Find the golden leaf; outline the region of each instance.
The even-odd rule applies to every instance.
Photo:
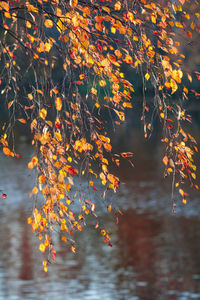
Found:
[[[148,81],[150,77],[149,73],[146,73],[145,76],[146,80]]]
[[[8,104],[8,109],[11,107],[14,102],[15,101],[10,101]]]
[[[105,80],[101,80],[100,79],[99,84],[101,87],[105,87],[106,85],[106,81]]]
[[[60,97],[57,97],[55,101],[56,108],[59,112],[62,108],[62,101]]]
[[[15,120],[19,120],[18,121],[24,124],[26,124],[26,120],[22,118],[18,119]]]
[[[46,180],[46,177],[44,175],[40,175],[38,179],[39,184],[43,184]]]
[[[39,246],[39,250],[43,253],[44,253],[46,248],[44,244],[42,242]]]
[[[10,156],[11,154],[11,152],[9,148],[5,147],[3,147],[3,151],[6,156]]]
[[[172,94],[176,92],[178,88],[177,84],[176,84],[175,80],[171,79],[170,81],[172,90]]]
[[[44,26],[47,28],[52,28],[53,26],[53,21],[49,19],[46,19],[44,23]]]
[[[117,1],[114,6],[115,11],[116,10],[120,10],[121,8],[121,2],[119,1]]]
[[[47,110],[43,108],[44,109],[41,109],[39,114],[42,119],[45,119],[47,115]]]
[[[167,167],[168,163],[168,157],[166,156],[165,157],[164,155],[163,162]]]
[[[38,188],[35,186],[32,190],[32,192],[33,194],[37,194],[38,192]]]
[[[91,89],[91,93],[95,95],[97,95],[97,90],[96,89],[92,87]]]
[[[112,146],[108,143],[104,143],[103,145],[106,151],[109,152],[112,150]]]

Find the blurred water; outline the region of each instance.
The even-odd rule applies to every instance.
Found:
[[[1,199],[0,212],[0,300],[50,299],[64,300],[77,299],[90,300],[111,299],[144,300],[181,299],[179,300],[200,299],[200,235],[199,198],[194,194],[187,206],[177,202],[177,215],[172,214],[169,183],[160,177],[160,167],[157,163],[160,150],[151,149],[147,154],[144,149],[140,148],[140,161],[134,170],[127,166],[120,171],[121,177],[126,184],[121,184],[120,191],[111,198],[113,205],[122,209],[124,213],[120,218],[119,225],[106,211],[102,203],[101,220],[112,233],[113,248],[106,246],[95,230],[93,224],[89,224],[81,233],[76,233],[77,247],[77,254],[73,254],[69,248],[59,240],[59,234],[55,237],[57,241],[57,258],[56,263],[51,265],[47,274],[43,272],[42,264],[43,256],[38,249],[38,242],[32,233],[26,219],[31,212],[33,202],[27,197],[34,184],[34,180],[31,173],[26,167],[31,151],[30,146],[22,143],[18,150],[24,157],[20,160],[12,160],[0,155],[0,189],[6,192],[8,196],[6,200]]]

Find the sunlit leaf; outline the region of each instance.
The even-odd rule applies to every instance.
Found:
[[[53,26],[53,21],[49,19],[46,19],[44,23],[45,27],[48,28],[52,28]]]

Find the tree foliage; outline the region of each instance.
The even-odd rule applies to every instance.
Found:
[[[105,195],[108,190],[116,191],[119,187],[120,179],[110,172],[110,164],[113,163],[119,166],[121,160],[126,159],[130,160],[132,152],[114,154],[104,121],[105,114],[109,115],[114,125],[118,126],[125,121],[126,111],[134,106],[134,83],[127,79],[123,70],[130,69],[141,75],[143,86],[142,113],[141,118],[144,125],[144,133],[146,138],[152,133],[152,114],[158,113],[163,129],[162,141],[166,146],[163,162],[166,168],[164,174],[173,176],[173,189],[177,188],[185,203],[187,195],[182,186],[187,181],[198,190],[196,183],[196,167],[192,157],[197,150],[195,139],[183,129],[183,122],[192,120],[184,109],[184,104],[189,98],[189,94],[200,95],[196,92],[189,90],[186,84],[192,81],[194,76],[199,79],[200,73],[183,73],[182,66],[185,58],[181,51],[181,36],[191,39],[200,33],[198,2],[181,0],[175,2],[140,0],[133,1],[89,0],[12,0],[0,2],[0,29],[1,39],[0,74],[1,102],[6,104],[10,121],[2,126],[0,142],[5,156],[20,157],[15,151],[10,139],[13,135],[13,129],[16,123],[21,123],[30,128],[33,138],[34,155],[27,168],[37,172],[37,181],[29,196],[37,198],[40,193],[43,197],[43,204],[34,205],[33,215],[27,219],[40,241],[39,250],[49,258],[43,262],[45,272],[49,261],[55,260],[56,253],[50,233],[56,228],[61,234],[61,241],[70,243],[72,249],[75,253],[75,247],[72,237],[74,231],[81,231],[86,222],[87,215],[92,215],[96,220],[96,228],[102,235],[106,244],[111,245],[109,231],[98,224],[94,200],[88,200],[76,181],[83,177],[87,180],[89,188],[98,193],[96,186],[97,179],[103,186]],[[148,101],[147,94],[149,86],[153,89],[153,103]],[[112,211],[117,216],[118,212],[108,202],[108,211]],[[79,213],[73,211],[73,202],[80,206]]]

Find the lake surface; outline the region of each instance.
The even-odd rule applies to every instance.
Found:
[[[77,253],[73,254],[69,248],[59,240],[59,236],[55,237],[57,241],[57,262],[49,266],[48,273],[44,273],[42,265],[43,256],[38,249],[38,242],[26,220],[27,216],[31,215],[32,201],[28,195],[34,184],[32,174],[26,167],[30,157],[31,147],[22,142],[17,151],[23,155],[21,160],[8,159],[0,155],[0,188],[8,195],[6,200],[1,199],[0,210],[0,300],[50,299],[63,300],[98,300],[102,299],[131,300],[153,300],[178,299],[183,300],[200,299],[200,217],[199,194],[193,195],[186,206],[177,199],[177,214],[172,214],[171,193],[170,181],[162,179],[163,166],[159,161],[162,154],[159,147],[146,147],[143,142],[135,146],[134,169],[126,165],[120,169],[120,176],[123,182],[120,191],[112,196],[113,206],[119,207],[123,212],[118,224],[106,210],[102,210],[101,220],[112,233],[112,248],[105,245],[102,239],[95,230],[93,224],[88,223],[87,229],[76,235],[77,245]]]

